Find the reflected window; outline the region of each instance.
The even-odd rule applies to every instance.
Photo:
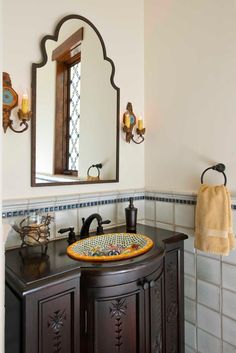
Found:
[[[52,52],[52,60],[56,60],[56,102],[55,137],[54,160],[54,170],[55,174],[62,174],[78,176],[79,164],[79,141],[80,119],[80,91],[81,69],[81,42],[83,38],[83,28],[80,28]]]
[[[68,151],[68,170],[79,170],[79,143],[80,121],[80,74],[81,62],[79,62],[70,67],[70,92],[69,119]]]

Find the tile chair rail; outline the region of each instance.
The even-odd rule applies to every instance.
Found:
[[[111,197],[105,198],[101,200],[99,196],[90,201],[76,202],[71,202],[61,200],[60,202],[56,201],[54,206],[51,202],[48,203],[52,205],[47,205],[44,207],[40,207],[40,203],[35,202],[34,207],[29,204],[27,208],[24,202],[21,209],[21,204],[18,203],[16,208],[13,203],[11,206],[5,206],[3,201],[2,218],[8,218],[22,216],[27,216],[29,213],[39,211],[47,213],[48,212],[54,212],[66,210],[69,210],[87,207],[104,205],[116,203],[121,203],[128,202],[130,196],[125,196],[125,194],[122,196],[115,195]],[[143,192],[137,196],[133,196],[135,201],[140,200],[155,201],[171,203],[179,204],[192,205],[196,205],[196,196],[190,196],[178,194],[162,194],[158,192]],[[232,199],[232,209],[236,211],[236,199]],[[91,199],[91,196],[88,198]]]

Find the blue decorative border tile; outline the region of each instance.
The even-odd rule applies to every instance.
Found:
[[[182,199],[173,197],[173,198],[154,196],[145,196],[145,200],[157,201],[162,202],[174,203],[183,204],[194,205],[196,204],[196,200],[188,199]]]
[[[105,205],[123,202],[128,202],[130,197],[126,197],[118,198],[115,195],[114,198],[105,199],[101,200],[95,200],[87,202],[76,203],[68,204],[63,204],[63,200],[60,205],[52,206],[48,206],[40,208],[37,207],[28,209],[7,211],[7,212],[3,211],[2,214],[2,218],[8,218],[20,216],[25,216],[30,214],[31,213],[35,212],[40,211],[44,213],[52,212],[56,212],[66,210],[76,209],[80,208],[96,206]],[[142,195],[138,196],[134,196],[134,200],[143,200],[145,199],[145,195]]]
[[[106,199],[89,201],[87,202],[63,204],[62,200],[59,205],[53,206],[49,206],[38,208],[38,207],[27,209],[19,209],[19,204],[16,211],[13,207],[13,210],[9,210],[7,206],[7,211],[3,210],[2,214],[2,218],[8,218],[20,216],[25,216],[29,215],[29,213],[33,212],[40,211],[44,213],[52,212],[56,212],[65,210],[78,209],[80,208],[96,206],[128,202],[130,197],[124,196],[123,197],[114,195],[113,198],[110,197]],[[165,194],[161,194],[157,192],[149,193],[151,192],[142,192],[144,193],[138,196],[134,196],[134,201],[142,200],[155,201],[172,203],[190,205],[196,205],[196,196],[176,195]],[[232,210],[236,210],[236,204],[232,204]]]

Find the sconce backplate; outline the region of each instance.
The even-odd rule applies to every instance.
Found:
[[[18,105],[18,96],[14,89],[12,88],[10,76],[7,72],[3,72],[3,128],[5,133],[7,129],[11,124],[10,116],[11,114],[11,110]]]

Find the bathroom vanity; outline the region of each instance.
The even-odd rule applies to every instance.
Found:
[[[69,258],[66,253],[67,241],[63,239],[49,243],[47,254],[41,256],[37,248],[26,249],[20,254],[19,249],[6,251],[6,353],[165,353],[184,353],[184,309],[183,276],[184,272],[183,251],[183,241],[188,237],[184,234],[142,225],[138,225],[137,233],[144,234],[151,238],[154,242],[154,246],[148,253],[126,260],[103,263],[81,262]],[[108,232],[125,232],[125,227],[110,228]]]

